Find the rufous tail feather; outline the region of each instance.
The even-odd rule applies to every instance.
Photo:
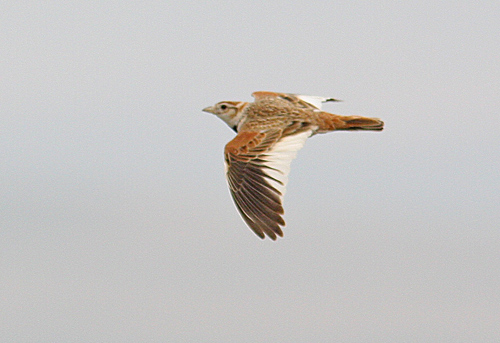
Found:
[[[383,130],[384,122],[379,119],[359,116],[345,116],[337,115],[326,112],[321,112],[320,117],[320,126],[318,130],[320,132],[324,132],[336,130],[374,130],[378,131]]]

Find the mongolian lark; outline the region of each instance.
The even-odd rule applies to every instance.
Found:
[[[318,133],[324,133],[336,130],[382,130],[384,124],[380,119],[357,116],[341,116],[322,111],[321,106],[322,102],[339,101],[331,98],[259,91],[252,94],[255,99],[253,103],[243,102],[223,101],[202,110],[216,115],[237,132],[237,136],[226,145],[224,150],[226,176],[235,205],[245,222],[262,239],[267,235],[273,240],[284,235],[280,227],[285,225],[283,218],[284,210],[282,204],[289,173],[291,161],[296,157],[297,151],[303,147],[307,138]]]

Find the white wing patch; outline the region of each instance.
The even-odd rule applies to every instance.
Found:
[[[316,96],[299,95],[295,95],[298,96],[296,97],[310,104],[318,109],[321,109],[322,105],[322,103],[330,101],[338,101],[332,98],[328,98]]]
[[[313,132],[312,129],[300,133],[285,137],[278,141],[268,152],[261,156],[264,167],[265,165],[264,171],[270,178],[266,178],[270,185],[281,193],[281,202],[286,191],[286,186],[288,182],[288,176],[290,169],[291,161],[296,157],[297,153],[304,145],[307,138],[311,136]]]

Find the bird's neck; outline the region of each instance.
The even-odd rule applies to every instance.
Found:
[[[242,102],[236,105],[237,109],[237,112],[230,118],[226,118],[228,119],[224,120],[228,125],[230,127],[236,132],[238,132],[241,126],[245,120],[246,118],[246,109],[249,103],[247,102]]]

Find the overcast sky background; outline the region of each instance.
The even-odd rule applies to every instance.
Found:
[[[332,2],[287,1],[143,1],[3,1],[0,8],[0,336],[4,342],[145,342],[149,341],[286,342],[338,341],[347,342],[498,342],[500,338],[500,3],[496,1],[445,1]],[[235,135],[222,121],[200,110],[221,100],[252,100],[250,93],[262,90],[337,97],[345,102],[326,105],[326,111],[380,117],[387,123],[384,132],[340,132],[312,137],[293,164],[285,204],[285,237],[274,242],[257,238],[243,223],[232,203],[223,173],[223,146]]]

